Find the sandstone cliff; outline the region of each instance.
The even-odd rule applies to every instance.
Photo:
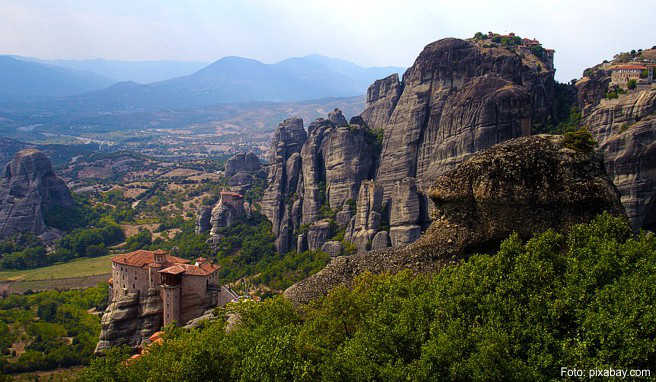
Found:
[[[8,163],[0,180],[0,239],[5,238],[19,232],[30,232],[40,236],[52,231],[46,225],[45,216],[51,209],[73,207],[73,201],[65,183],[55,175],[49,159],[40,151],[33,149],[26,149],[17,153],[13,160]]]
[[[398,77],[392,76],[373,84],[368,91],[366,110],[360,115],[368,125],[384,129],[383,149],[376,179],[384,189],[384,199],[391,199],[397,180],[409,177],[416,178],[418,190],[425,193],[434,178],[472,154],[502,141],[531,133],[531,121],[544,119],[549,114],[554,90],[553,72],[547,59],[535,56],[529,51],[505,47],[493,43],[449,38],[437,41],[426,46],[414,63],[404,74],[402,82],[398,83]]]
[[[597,149],[603,156],[606,170],[621,194],[621,200],[634,229],[644,228],[652,230],[656,229],[656,85],[641,86],[625,93],[621,91],[616,99],[609,99],[605,97],[609,90],[612,62],[586,69],[583,78],[576,83],[579,106],[582,114],[581,125],[586,126],[594,136],[597,142]]]
[[[294,302],[305,303],[342,283],[348,283],[361,272],[396,272],[408,268],[418,272],[431,271],[448,262],[456,260],[474,252],[492,250],[513,231],[525,238],[536,232],[550,228],[565,230],[573,224],[588,221],[603,210],[616,214],[624,214],[618,193],[604,170],[602,161],[598,154],[575,151],[564,146],[562,137],[541,135],[510,140],[475,155],[435,179],[431,185],[430,196],[436,209],[435,220],[417,242],[406,246],[337,257],[324,269],[287,289],[284,294]]]
[[[317,224],[332,211],[337,228],[345,230],[344,238],[355,243],[361,252],[372,248],[376,234],[381,233],[375,246],[398,246],[414,242],[428,225],[432,207],[427,198],[427,190],[434,179],[474,153],[518,136],[530,135],[533,121],[542,121],[550,116],[555,85],[553,78],[554,72],[550,58],[536,56],[529,48],[502,46],[491,41],[443,39],[426,46],[402,80],[395,74],[375,82],[367,91],[365,111],[348,123],[338,110],[310,124],[306,136],[301,119],[289,119],[280,124],[273,139],[269,169],[269,184],[262,205],[264,213],[272,222],[278,250],[283,253],[293,249],[321,247],[321,241],[308,245],[307,238],[324,237],[326,228]]]
[[[158,291],[152,290],[145,296],[141,296],[137,293],[130,293],[126,294],[117,300],[110,303],[103,315],[101,321],[101,331],[99,339],[95,352],[99,354],[114,346],[125,345],[134,347],[139,345],[147,338],[162,328],[162,311],[163,313],[162,301]]]
[[[583,124],[587,126],[596,138],[599,151],[603,154],[606,170],[620,192],[623,204],[634,228],[656,229],[656,88],[651,90],[635,91],[614,100],[601,100],[595,107],[587,107],[587,113],[583,119]]]
[[[327,219],[334,213],[341,213],[342,227],[351,220],[348,210],[357,197],[361,182],[372,177],[376,159],[375,138],[367,127],[353,123],[349,124],[339,109],[328,114],[328,119],[319,119],[309,125],[306,134],[301,118],[288,119],[280,124],[273,138],[269,167],[268,186],[262,201],[262,212],[272,223],[278,251],[282,253],[297,248],[319,249],[334,232]],[[302,226],[307,227],[307,234],[301,231]]]

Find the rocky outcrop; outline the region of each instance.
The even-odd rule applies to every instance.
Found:
[[[339,210],[349,199],[354,200],[357,196],[360,183],[372,176],[375,158],[374,149],[368,129],[361,126],[338,126],[330,120],[319,119],[311,124],[308,129],[309,137],[301,151],[304,184],[303,207],[303,223],[308,224],[317,220],[320,215],[320,208],[324,203],[334,210]],[[345,117],[337,109],[331,118],[342,123],[346,123]]]
[[[261,164],[257,156],[254,153],[250,152],[248,153],[240,153],[235,155],[226,161],[225,166],[225,170],[224,177],[229,178],[240,172],[255,173],[261,170]]]
[[[322,236],[316,241],[312,226],[326,217],[328,212],[336,213],[340,211],[339,224],[343,227],[348,223],[353,213],[350,209],[350,205],[357,197],[360,183],[373,176],[375,165],[375,139],[368,128],[362,125],[349,125],[342,113],[337,109],[330,113],[328,119],[319,119],[310,124],[306,136],[301,119],[287,120],[280,124],[272,142],[272,151],[278,153],[272,156],[269,168],[269,182],[262,204],[263,213],[272,223],[278,251],[283,253],[298,247],[307,241],[307,249],[318,250],[328,238]],[[299,240],[298,232],[303,224],[311,228],[306,237]]]
[[[390,247],[391,243],[390,241],[389,234],[387,231],[381,231],[377,233],[376,234],[372,241],[371,250],[379,250],[384,249]]]
[[[212,206],[208,205],[202,205],[199,209],[197,214],[196,227],[195,231],[197,235],[198,234],[209,232],[212,227],[210,221],[212,214]]]
[[[380,129],[385,127],[397,103],[402,91],[402,86],[399,80],[399,75],[395,73],[385,78],[376,81],[367,89],[366,104],[366,108],[360,116],[365,123],[372,129]]]
[[[588,127],[597,141],[597,149],[603,156],[606,170],[621,194],[621,200],[634,229],[644,229],[656,230],[656,88],[651,89],[629,92],[614,100],[602,99],[596,104],[587,104],[582,108],[584,112],[582,124]]]
[[[242,200],[241,195],[228,192],[222,192],[219,202],[216,205],[212,210],[210,216],[209,223],[211,227],[209,232],[210,236],[209,240],[216,245],[221,238],[221,229],[228,227],[234,224],[239,220],[246,216],[246,211]]]
[[[355,244],[359,251],[365,251],[369,249],[371,241],[380,227],[382,216],[383,208],[382,204],[383,200],[383,188],[374,181],[364,181],[360,188],[356,206],[356,213],[349,224],[346,229],[344,238],[349,241]]]
[[[95,352],[99,354],[114,346],[126,345],[136,347],[161,328],[163,307],[159,292],[153,288],[146,296],[141,296],[137,293],[128,293],[111,302],[102,316],[100,337]]]
[[[405,178],[395,184],[392,198],[390,216],[390,235],[392,246],[398,246],[414,242],[421,234],[422,211],[421,204],[421,198],[417,191],[416,183],[414,178]]]
[[[330,221],[324,219],[313,224],[309,228],[307,234],[307,245],[308,249],[312,251],[321,249],[324,243],[326,243],[333,233]]]
[[[360,115],[369,126],[385,130],[376,181],[383,187],[385,201],[392,200],[396,182],[409,177],[416,179],[416,185],[424,200],[421,204],[425,208],[429,205],[425,196],[434,179],[475,153],[506,140],[530,134],[533,120],[544,120],[550,112],[551,101],[554,90],[553,70],[548,59],[535,56],[529,51],[503,47],[488,40],[484,42],[448,38],[437,41],[426,46],[414,63],[404,74],[402,83],[395,74],[374,84],[368,89],[366,110]],[[415,231],[402,228],[404,240],[411,240]],[[428,211],[421,211],[421,216],[428,217]]]
[[[266,174],[258,157],[251,152],[247,153],[240,153],[235,155],[226,161],[224,175],[225,178],[230,190],[237,193],[244,194],[254,186],[258,181],[263,182],[266,177]]]
[[[294,232],[300,224],[296,219],[300,216],[292,216],[300,213],[298,204],[294,214],[290,214],[293,204],[297,199],[293,196],[302,193],[302,180],[300,151],[307,138],[307,134],[303,126],[303,120],[299,118],[291,118],[280,123],[274,134],[269,160],[267,188],[261,201],[262,212],[272,223],[272,230],[276,240],[276,249],[283,254],[293,247],[292,239]]]
[[[417,242],[402,247],[337,257],[324,269],[287,289],[284,294],[295,303],[305,303],[340,284],[351,282],[355,276],[364,272],[397,272],[404,269],[411,269],[417,272],[432,271],[447,263],[474,253],[495,250],[500,242],[514,232],[525,238],[549,228],[564,230],[574,224],[588,221],[604,210],[619,215],[624,214],[617,191],[605,172],[602,160],[597,153],[576,151],[564,146],[562,136],[535,136],[514,139],[477,154],[437,178],[431,187],[430,196],[436,208],[435,220]]]
[[[13,159],[5,167],[0,183],[0,239],[22,232],[28,232],[45,237],[58,237],[48,234],[52,229],[46,226],[46,215],[50,212],[56,213],[57,208],[62,211],[73,206],[73,200],[65,183],[55,175],[50,160],[40,151],[33,149],[26,149],[17,153]]]
[[[330,255],[332,257],[339,256],[342,252],[343,246],[341,242],[337,241],[329,241],[324,243],[321,247],[321,251],[326,253]]]

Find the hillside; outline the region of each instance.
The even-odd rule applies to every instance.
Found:
[[[0,56],[0,94],[0,102],[21,101],[39,99],[46,97],[65,97],[100,89],[110,85],[115,81],[94,73],[23,60],[8,56]]]

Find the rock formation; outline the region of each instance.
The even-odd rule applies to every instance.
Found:
[[[423,199],[421,206],[428,207],[425,194],[434,179],[474,153],[511,138],[530,134],[532,121],[545,119],[549,113],[554,89],[553,71],[548,59],[536,56],[529,51],[503,47],[488,41],[462,40],[450,38],[437,41],[426,46],[414,63],[404,74],[402,82],[394,75],[375,82],[368,90],[366,108],[361,116],[368,126],[385,130],[376,181],[383,187],[385,200],[393,205],[397,181],[414,177]],[[422,224],[414,222],[396,230],[398,239],[409,240],[416,236],[416,229],[408,227]],[[428,211],[422,210],[420,216],[428,218]],[[395,203],[406,203],[401,199]]]
[[[218,202],[211,211],[209,215],[209,232],[210,236],[209,241],[215,245],[221,237],[221,229],[231,226],[239,220],[247,215],[247,213],[244,207],[243,197],[241,194],[224,191],[220,193],[220,198]],[[199,222],[198,227],[206,226],[206,221]],[[205,208],[200,216],[208,217]]]
[[[420,224],[422,220],[421,213],[421,198],[417,191],[416,183],[414,178],[406,178],[396,182],[392,196],[393,202],[391,206],[390,217],[390,235],[392,246],[398,246],[414,242],[421,235],[421,228]]]
[[[102,329],[100,336],[95,352],[99,354],[113,346],[127,345],[134,347],[140,345],[143,339],[147,338],[157,331],[162,327],[162,314],[163,310],[162,303],[159,292],[153,289],[147,296],[141,296],[137,293],[127,293],[116,300],[111,302],[102,317],[101,322]]]
[[[319,249],[332,233],[325,230],[324,223],[317,224],[320,220],[325,219],[327,211],[342,212],[339,219],[342,227],[348,223],[352,213],[350,206],[356,200],[361,181],[372,178],[375,165],[375,139],[367,127],[355,124],[349,125],[340,110],[333,110],[327,119],[319,119],[309,125],[307,135],[301,119],[289,119],[280,124],[273,138],[269,169],[268,186],[262,202],[262,211],[272,223],[278,251],[283,253],[300,246],[308,248],[312,250]],[[310,227],[307,237],[298,237],[302,224]]]
[[[548,228],[564,230],[574,224],[588,221],[604,210],[619,215],[624,213],[619,198],[619,194],[606,174],[600,156],[593,152],[579,152],[564,146],[562,136],[541,135],[514,139],[497,145],[488,150],[476,154],[437,178],[432,184],[430,194],[436,210],[435,219],[418,241],[406,246],[336,257],[326,268],[287,289],[284,294],[296,303],[304,303],[343,283],[348,283],[361,272],[396,272],[408,268],[418,272],[431,271],[448,262],[462,258],[472,253],[495,250],[500,242],[515,231],[525,238]]]
[[[299,118],[291,118],[280,123],[274,134],[269,160],[267,188],[261,201],[262,212],[272,223],[272,230],[276,240],[276,248],[281,253],[287,252],[290,248],[294,231],[300,224],[299,208],[298,199],[294,196],[302,193],[301,168],[301,161],[300,154],[301,148],[307,138],[307,134],[303,126],[303,120]],[[290,202],[296,206],[293,217],[291,213]]]
[[[73,206],[73,200],[65,183],[55,175],[49,159],[40,151],[33,149],[26,149],[17,153],[14,159],[7,164],[0,182],[0,240],[20,232],[29,232],[46,237],[53,230],[46,226],[45,218],[47,213],[57,208],[68,208]]]
[[[577,82],[579,107],[582,112],[582,125],[587,127],[594,136],[598,144],[597,149],[603,156],[606,170],[620,192],[623,205],[634,229],[644,228],[652,230],[656,229],[656,87],[631,91],[626,94],[621,94],[615,99],[604,99],[610,80],[610,73],[603,64],[585,71],[582,79]]]
[[[261,164],[259,160],[256,155],[251,152],[247,153],[243,153],[237,154],[232,157],[225,162],[225,167],[224,177],[229,178],[240,172],[255,173],[261,170]]]
[[[365,251],[369,249],[369,244],[380,227],[383,209],[382,204],[383,189],[375,181],[366,181],[361,184],[356,206],[356,214],[352,218],[346,229],[345,235],[345,239],[355,244],[359,251]]]
[[[245,194],[260,178],[263,182],[266,174],[262,168],[262,164],[257,156],[251,152],[237,154],[226,161],[224,174],[231,191],[242,194]]]

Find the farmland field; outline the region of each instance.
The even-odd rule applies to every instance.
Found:
[[[95,258],[81,258],[66,262],[44,267],[26,270],[22,270],[0,271],[0,281],[9,280],[23,281],[46,280],[80,277],[109,273],[111,272],[111,259],[114,255],[109,255]]]

